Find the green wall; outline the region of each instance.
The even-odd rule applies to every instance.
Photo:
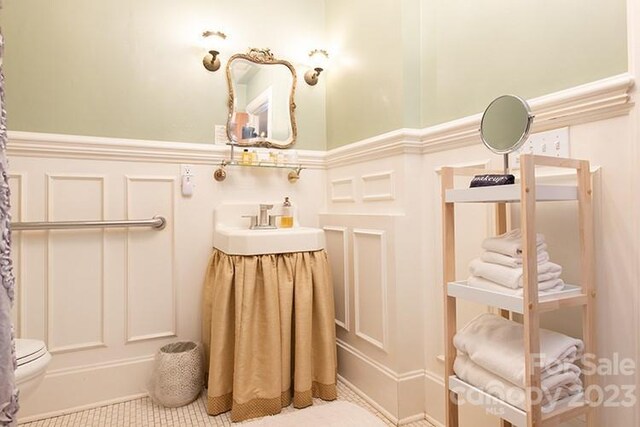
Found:
[[[29,0],[6,0],[0,18],[6,41],[7,104],[10,130],[209,143],[213,141],[214,125],[226,123],[227,86],[224,72],[208,73],[200,63],[204,52],[199,35],[203,29],[222,29],[231,36],[222,57],[254,47],[270,47],[276,55],[294,62],[299,76],[296,94],[298,129],[298,148],[315,149],[333,148],[401,128],[421,128],[480,112],[496,95],[512,93],[531,98],[627,71],[625,0],[484,0],[478,3],[465,0],[269,0],[193,0],[187,3],[165,0],[59,0],[52,2]],[[317,86],[311,87],[303,82],[308,50],[327,46],[332,60]]]
[[[419,19],[420,15],[419,0],[378,0],[373,3],[368,0],[326,0],[327,35],[331,52],[335,58],[326,74],[327,84],[327,132],[328,148],[332,148],[395,129],[418,125],[419,117]],[[410,55],[406,49],[413,49]]]
[[[270,47],[276,56],[298,63],[323,40],[325,20],[323,3],[310,0],[246,0],[242,2],[230,0],[194,0],[187,2],[163,0],[58,0],[54,1],[6,0],[0,15],[0,22],[6,39],[5,62],[8,120],[10,130],[188,142],[213,143],[215,124],[227,124],[227,87],[224,68],[215,73],[207,72],[200,63],[205,53],[200,35],[204,29],[221,29],[229,34],[229,44],[223,56],[223,65],[232,52],[245,52],[248,47]],[[326,145],[324,88],[310,88],[300,78],[296,96],[299,131],[297,148],[324,149]],[[300,67],[298,77],[306,68]]]
[[[423,127],[481,112],[493,98],[505,93],[517,94],[526,98],[532,98],[625,72],[627,68],[626,2],[622,0],[484,0],[471,6],[468,0],[424,0],[422,12],[422,81],[422,108],[421,123]]]
[[[326,14],[328,34],[344,56],[344,64],[329,76],[327,99],[328,147],[333,148],[403,127],[421,128],[481,112],[492,99],[504,93],[512,93],[531,98],[625,72],[627,68],[626,2],[622,0],[485,0],[472,2],[468,0],[377,0],[374,4],[365,0],[327,0]]]

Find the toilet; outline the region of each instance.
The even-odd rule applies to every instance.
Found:
[[[23,398],[27,396],[37,388],[43,379],[45,375],[47,367],[51,359],[51,355],[47,350],[45,343],[43,341],[31,339],[16,339],[15,343],[16,347],[17,368],[15,374],[16,385],[20,393],[20,397]]]

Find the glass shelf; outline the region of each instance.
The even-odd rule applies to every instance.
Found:
[[[296,169],[303,170],[302,165],[295,163],[286,163],[276,164],[272,162],[243,163],[238,161],[228,161],[224,160],[221,166],[234,166],[247,167],[262,168],[285,169]]]

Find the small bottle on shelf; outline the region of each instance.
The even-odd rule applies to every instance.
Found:
[[[280,228],[292,228],[294,223],[293,216],[293,208],[290,201],[289,202],[289,197],[285,197],[285,199],[282,208],[282,214],[280,218]]]
[[[250,165],[252,159],[251,154],[248,149],[244,149],[241,156],[240,164],[245,165]]]

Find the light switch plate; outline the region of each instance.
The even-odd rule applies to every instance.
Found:
[[[530,135],[527,140],[520,149],[513,153],[515,160],[515,165],[519,167],[519,159],[520,155],[529,153],[538,155],[567,158],[571,157],[570,156],[569,127],[555,129],[550,131],[542,132]]]

